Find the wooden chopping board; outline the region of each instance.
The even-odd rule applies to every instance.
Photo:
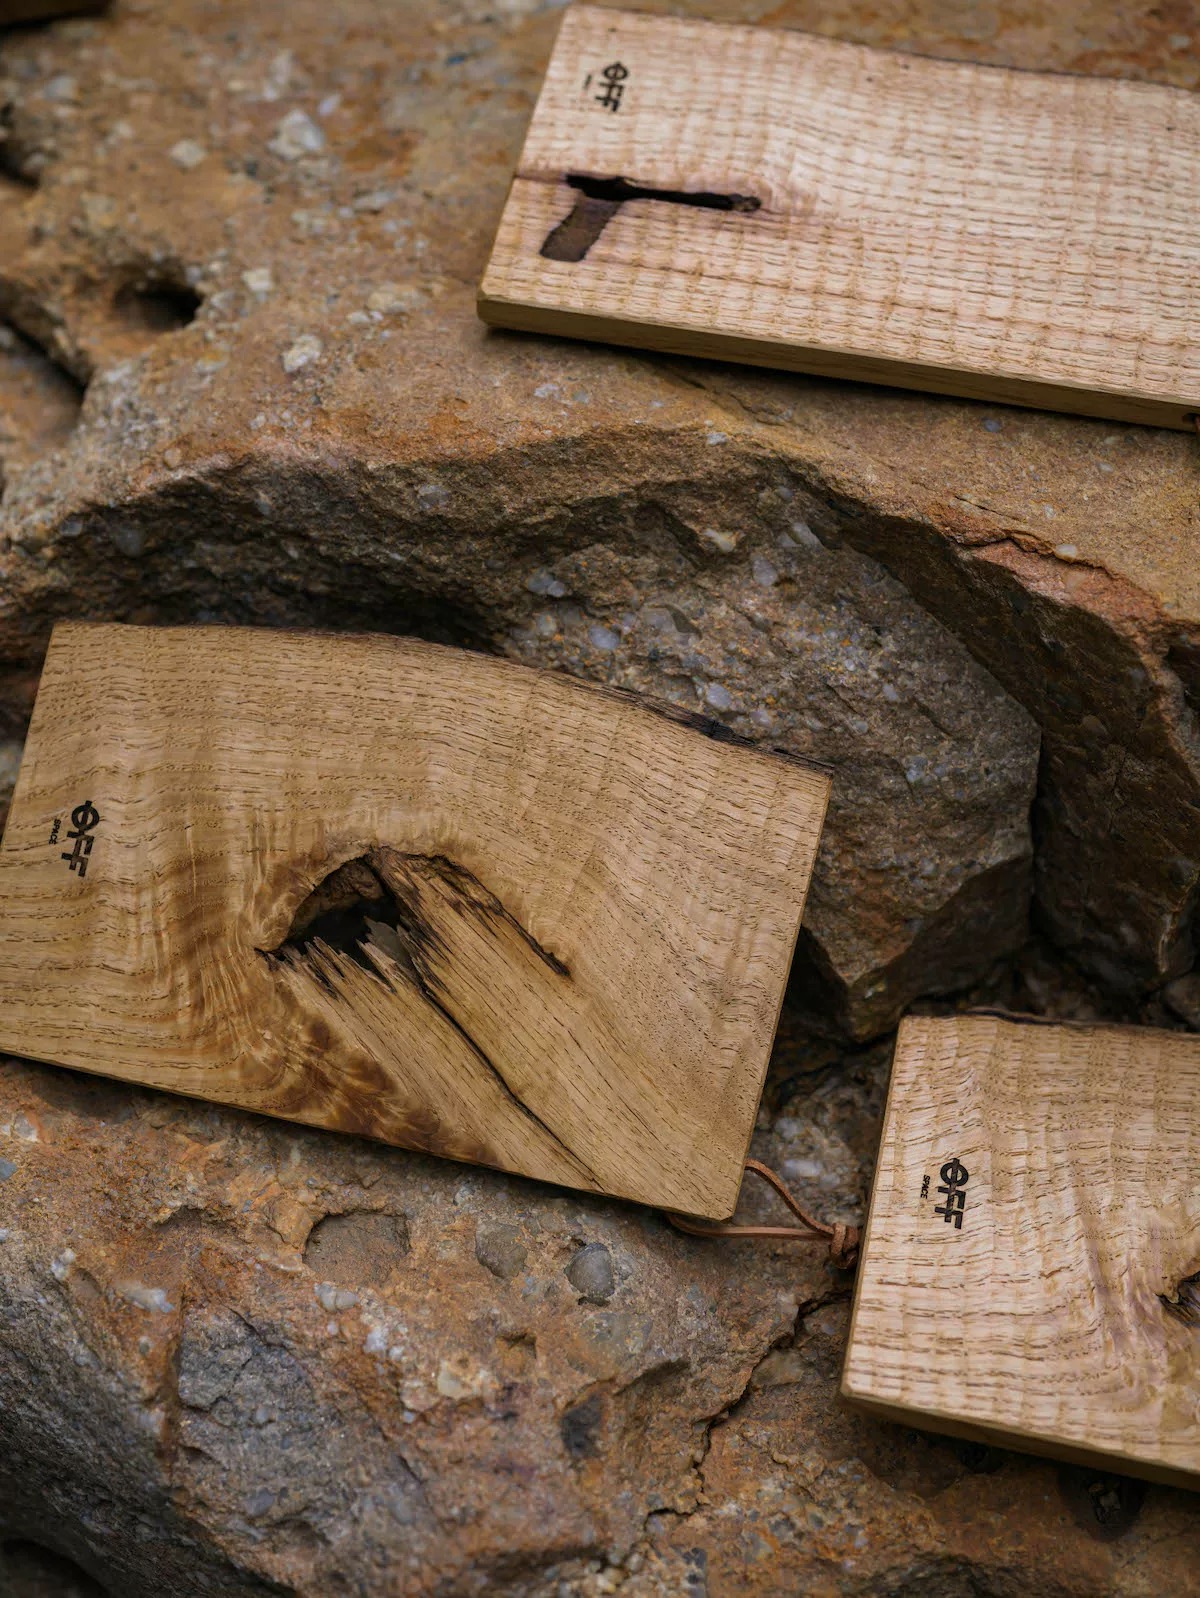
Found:
[[[491,324],[1188,429],[1200,403],[1200,96],[1164,86],[936,61],[788,31],[579,6],[566,11],[479,293],[479,314]]]
[[[0,856],[0,1049],[704,1217],[733,1212],[829,792],[828,774],[795,758],[754,748],[698,717],[491,658],[395,638],[70,624],[54,631]]]
[[[909,1019],[899,1033],[843,1378],[843,1394],[888,1419],[1197,1488],[1200,1474],[1200,1037],[1145,1028],[1053,1025],[983,1015]]]

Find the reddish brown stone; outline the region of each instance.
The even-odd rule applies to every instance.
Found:
[[[472,298],[556,22],[553,10],[124,0],[105,18],[13,33],[0,40],[0,310],[17,332],[0,343],[0,788],[10,780],[48,626],[60,615],[386,628],[488,647],[662,695],[838,765],[840,777],[793,995],[822,1026],[870,1035],[911,998],[975,982],[1024,938],[1033,841],[1038,926],[1116,988],[1146,990],[1189,970],[1199,842],[1200,446],[1185,437],[483,331]],[[852,1417],[835,1397],[847,1284],[811,1252],[684,1240],[648,1213],[6,1060],[0,1086],[0,1585],[49,1547],[118,1594],[487,1595],[890,1594],[894,1598],[1128,1598],[1195,1593],[1196,1500],[976,1453]],[[1135,14],[1104,4],[795,1],[764,13],[735,0],[707,11],[1021,67],[1053,66],[1200,86],[1195,8],[1177,2]],[[870,1172],[887,1050],[841,1056],[796,1034],[792,1009],[756,1145],[821,1212],[859,1220]],[[1019,1003],[1087,1015],[1112,997],[1057,993],[1051,956],[990,987]]]

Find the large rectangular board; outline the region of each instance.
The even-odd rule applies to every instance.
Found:
[[[830,789],[824,769],[745,744],[703,718],[485,656],[405,640],[208,627],[168,629],[70,624],[54,631],[0,855],[0,1049],[697,1215],[724,1219],[734,1208]]]
[[[482,317],[501,325],[1186,429],[1200,405],[1200,96],[1163,86],[936,61],[787,31],[575,6],[565,14],[478,297]]]

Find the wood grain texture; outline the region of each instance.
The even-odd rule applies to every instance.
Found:
[[[0,1049],[700,1215],[726,1217],[734,1206],[828,795],[827,774],[794,759],[751,748],[683,713],[490,658],[408,641],[225,629],[60,625],[52,639],[0,858]]]
[[[1197,1487],[1200,1476],[1200,1038],[1146,1029],[1039,1025],[980,1015],[941,1020],[908,1019],[899,1034],[843,1379],[844,1395],[895,1420]]]
[[[934,61],[795,33],[575,6],[565,14],[479,295],[480,315],[494,324],[1183,428],[1200,403],[1200,98],[1167,87]]]

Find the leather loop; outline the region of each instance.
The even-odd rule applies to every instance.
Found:
[[[768,1183],[797,1218],[804,1223],[802,1227],[706,1222],[668,1212],[666,1217],[678,1229],[691,1235],[718,1238],[774,1239],[809,1242],[828,1241],[831,1262],[839,1268],[849,1269],[856,1263],[860,1242],[860,1229],[841,1222],[823,1223],[805,1211],[777,1174],[771,1168],[756,1160],[747,1160],[744,1169]]]

